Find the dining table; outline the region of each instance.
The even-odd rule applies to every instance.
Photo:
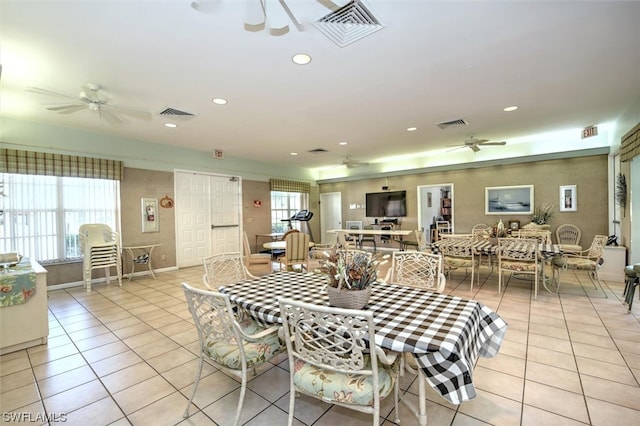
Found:
[[[430,247],[432,252],[436,254],[440,254],[440,247],[445,244],[468,244],[474,249],[474,253],[479,256],[486,255],[491,259],[495,257],[498,247],[497,239],[477,238],[478,239],[468,238],[448,238],[431,243]],[[545,275],[545,265],[547,260],[556,256],[561,256],[564,252],[559,244],[538,243],[538,252],[542,261],[541,273],[543,286],[548,293],[553,293],[547,283],[548,281]],[[519,238],[511,238],[513,244],[518,244]]]
[[[444,398],[455,405],[473,399],[476,395],[473,379],[473,369],[478,357],[494,357],[498,352],[507,329],[507,323],[496,313],[480,302],[397,284],[375,282],[372,286],[372,294],[368,304],[363,309],[373,312],[376,329],[374,339],[376,344],[385,349],[413,354],[418,366],[419,384],[418,409],[409,401],[403,400],[416,414],[421,425],[426,425],[426,397],[425,380]],[[242,308],[257,321],[266,325],[281,323],[278,301],[281,297],[328,306],[329,300],[326,290],[327,276],[320,273],[301,273],[284,271],[254,278],[218,288],[220,292],[228,294],[230,299]]]

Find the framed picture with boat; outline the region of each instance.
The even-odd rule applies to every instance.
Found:
[[[508,214],[529,215],[533,214],[534,196],[534,185],[521,185],[517,186],[485,187],[485,214],[490,215],[504,215]]]

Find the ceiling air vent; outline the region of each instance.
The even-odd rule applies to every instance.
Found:
[[[171,116],[186,117],[190,117],[194,116],[194,114],[176,109],[169,107],[159,113],[159,115],[164,116]]]
[[[343,47],[369,35],[383,28],[383,26],[380,21],[373,12],[370,6],[366,6],[362,0],[353,0],[336,10],[320,18],[313,23],[322,33],[339,46]]]
[[[456,126],[465,126],[469,124],[463,119],[457,119],[455,120],[448,121],[446,122],[442,122],[437,124],[438,127],[443,130],[449,127]]]
[[[325,153],[329,151],[323,148],[317,148],[307,151],[310,153]]]

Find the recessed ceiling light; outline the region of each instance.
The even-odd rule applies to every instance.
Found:
[[[510,107],[506,107],[503,109],[505,112],[509,112],[514,111],[518,109],[518,106],[508,106]]]
[[[177,126],[176,124],[172,123],[165,123],[165,127],[172,128],[176,128]]]
[[[344,141],[339,142],[338,144],[343,146],[348,144],[348,142]]]
[[[290,155],[292,156],[296,156],[299,154],[296,152],[291,152]]]
[[[213,98],[212,101],[215,104],[220,105],[224,105],[228,103],[228,101],[226,99],[222,98]]]
[[[305,65],[311,62],[311,58],[308,54],[298,53],[300,54],[296,54],[292,57],[292,61],[296,64],[301,65]]]
[[[408,132],[412,132],[417,130],[417,127],[410,127],[406,129]]]

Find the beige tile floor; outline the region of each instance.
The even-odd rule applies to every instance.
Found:
[[[122,286],[97,284],[89,294],[80,287],[49,292],[50,335],[48,344],[0,356],[0,408],[3,423],[16,423],[19,415],[30,424],[46,424],[45,412],[53,424],[80,425],[118,425],[231,424],[239,392],[239,381],[207,364],[188,420],[181,417],[193,384],[198,360],[198,339],[180,287],[182,280],[201,287],[202,267],[193,267],[174,272],[159,273],[156,280],[140,276]],[[580,274],[566,273],[559,296],[542,290],[535,301],[527,279],[509,278],[504,293],[497,294],[497,274],[482,268],[480,285],[469,291],[469,277],[462,271],[453,273],[447,284],[447,293],[479,300],[498,312],[510,325],[498,357],[479,359],[473,375],[479,396],[456,407],[430,390],[427,405],[430,425],[640,425],[640,301],[630,315],[621,302],[623,283],[606,282],[607,299]],[[250,382],[241,422],[247,425],[286,425],[288,402],[288,369],[284,356],[260,370]],[[297,425],[369,425],[372,417],[301,397],[296,404]],[[404,375],[401,386],[408,399],[416,402],[417,386],[414,376]],[[418,424],[405,404],[400,404],[402,425]],[[392,425],[392,402],[383,404],[382,425]]]

